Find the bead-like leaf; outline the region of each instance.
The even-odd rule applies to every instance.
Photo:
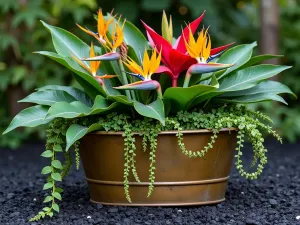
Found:
[[[61,162],[58,160],[53,160],[51,163],[52,166],[57,169],[62,169],[63,168]]]
[[[60,174],[58,173],[52,173],[51,176],[53,179],[53,180],[58,181],[62,181],[62,178]]]
[[[41,155],[42,157],[49,158],[53,156],[53,152],[49,150],[44,151]]]
[[[52,172],[52,167],[51,166],[47,166],[42,169],[41,174],[48,174]]]
[[[62,198],[60,194],[61,193],[55,192],[54,193],[53,191],[52,196],[61,201],[62,199]]]
[[[43,186],[43,190],[45,190],[49,189],[53,187],[53,182],[48,182]]]

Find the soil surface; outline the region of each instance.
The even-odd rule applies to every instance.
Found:
[[[226,195],[226,201],[220,204],[210,206],[188,207],[112,207],[99,205],[89,202],[89,194],[82,170],[76,171],[74,167],[72,171],[62,184],[65,191],[63,195],[63,201],[61,205],[61,212],[51,219],[46,219],[41,222],[31,224],[47,224],[78,225],[92,224],[107,225],[159,225],[184,224],[188,225],[199,224],[224,224],[229,225],[242,224],[254,225],[258,224],[267,225],[300,224],[300,144],[285,144],[281,145],[273,141],[267,141],[266,146],[269,151],[268,165],[259,179],[254,181],[249,181],[239,176],[233,167]],[[29,224],[28,219],[33,216],[43,207],[42,203],[45,193],[41,190],[44,183],[44,176],[40,174],[40,170],[49,162],[39,156],[44,149],[42,144],[28,144],[16,151],[0,149],[0,225],[16,225]],[[244,153],[244,160],[246,164],[252,161],[251,147],[246,145]]]

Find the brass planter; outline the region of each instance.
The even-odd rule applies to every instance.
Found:
[[[136,164],[137,170],[141,183],[135,182],[134,177],[130,177],[130,191],[132,203],[128,202],[125,197],[123,187],[124,152],[123,148],[124,144],[122,132],[101,132],[91,133],[82,139],[80,149],[80,153],[89,188],[91,198],[91,202],[109,205],[152,206],[200,205],[205,204],[213,204],[226,200],[224,198],[235,149],[236,143],[236,129],[223,129],[218,135],[213,148],[208,151],[204,158],[190,158],[182,154],[177,144],[176,131],[169,131],[161,132],[158,137],[158,144],[156,154],[156,164],[154,190],[151,196],[147,199],[149,168],[149,152],[143,152],[141,143],[142,137],[135,134],[136,142]],[[193,151],[201,150],[208,142],[212,134],[209,130],[188,130],[183,132],[184,142],[187,148]]]

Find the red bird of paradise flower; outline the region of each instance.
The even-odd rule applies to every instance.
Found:
[[[173,45],[164,38],[157,33],[150,27],[146,23],[142,22],[146,30],[149,42],[151,46],[156,48],[157,50],[162,52],[162,61],[166,66],[160,66],[156,72],[159,73],[167,73],[172,79],[172,86],[176,88],[178,78],[181,73],[189,68],[189,67],[198,62],[193,58],[187,54],[187,51],[184,39],[189,40],[189,30],[194,34],[198,27],[204,16],[205,12],[203,14],[184,28],[182,33]],[[210,50],[210,55],[212,59],[218,56],[226,49],[234,43],[231,43],[226,45],[216,48]],[[168,29],[170,33],[171,24],[169,25]],[[170,40],[170,36],[168,39]]]
[[[72,55],[72,57],[77,63],[94,77],[100,83],[102,87],[104,87],[104,83],[102,79],[108,79],[116,77],[118,75],[103,75],[101,76],[97,75],[98,68],[100,67],[101,61],[91,61],[89,66],[84,63],[79,59],[76,57]],[[95,57],[95,55],[93,43],[91,43],[90,52],[90,56],[91,58]]]
[[[160,64],[161,60],[161,52],[159,52],[157,56],[157,50],[153,49],[151,56],[150,58],[146,49],[144,52],[144,54],[142,62],[142,66],[138,65],[135,61],[128,56],[127,57],[124,62],[123,62],[132,73],[126,72],[127,73],[140,79],[142,81],[139,81],[129,84],[117,87],[115,87],[116,89],[133,90],[152,90],[156,89],[158,93],[159,97],[162,97],[161,87],[159,83],[155,80],[152,80],[151,77],[157,70]]]

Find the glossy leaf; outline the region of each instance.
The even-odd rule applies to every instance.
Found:
[[[287,105],[287,103],[282,97],[277,95],[273,93],[257,93],[259,94],[254,94],[238,97],[230,99],[215,99],[219,102],[226,102],[244,104],[253,103],[267,101],[276,101],[281,102]]]
[[[240,70],[232,74],[231,75],[220,80],[220,86],[218,90],[215,92],[223,92],[223,93],[231,91],[237,91],[247,89],[253,87],[259,83],[261,81],[270,78],[287,69],[291,67],[287,66],[265,65],[257,65]]]
[[[290,89],[290,88],[283,84],[279,82],[268,80],[264,81],[263,81],[257,85],[252,88],[251,88],[244,90],[232,92],[228,92],[220,96],[220,97],[224,98],[225,97],[232,97],[257,94],[265,93],[269,93],[278,94],[287,93],[293,95],[295,98],[296,96]]]
[[[268,54],[264,55],[260,55],[252,57],[249,61],[239,68],[240,69],[241,69],[255,65],[260,63],[266,60],[277,58],[283,57],[283,55],[275,55]]]
[[[92,106],[93,102],[91,98],[83,91],[76,88],[67,86],[53,85],[48,85],[37,89],[38,91],[51,90],[59,90],[67,92],[68,94],[72,96],[78,101],[80,101],[88,106]]]
[[[97,114],[108,111],[109,110],[117,106],[118,103],[116,102],[111,103],[104,98],[102,96],[98,95],[95,100],[94,104],[91,108],[82,103],[77,101],[71,103],[63,102],[59,102],[51,106],[49,110],[46,118],[73,118],[87,116]]]
[[[83,42],[83,41],[73,34],[61,28],[50,25],[42,21],[42,24],[49,30],[51,34],[54,47],[58,55],[62,56],[63,57],[69,57],[72,55],[80,59],[89,56],[90,46]],[[88,65],[87,61],[82,63]]]
[[[200,84],[185,88],[181,87],[171,87],[166,90],[164,94],[164,98],[169,99],[171,103],[171,111],[173,112],[177,112],[181,110],[186,110],[189,108],[193,101],[195,99],[198,97],[214,91],[218,88],[219,84],[217,82],[215,76],[213,85],[206,85]]]
[[[159,97],[157,100],[148,105],[145,105],[137,101],[134,101],[134,107],[137,112],[141,115],[145,117],[148,117],[153,118],[159,120],[162,124],[164,127],[165,123],[165,117],[164,106],[163,102]]]
[[[68,57],[63,57],[57,54],[52,52],[40,51],[41,52],[36,52],[36,53],[44,55],[56,61],[75,73],[74,76],[78,83],[82,86],[89,96],[93,98],[99,94],[106,96],[106,94],[102,87],[94,77],[89,74],[76,63],[72,58]]]
[[[35,92],[26,97],[18,102],[25,102],[34,103],[42,105],[46,105],[50,106],[57,102],[67,102],[69,103],[77,100],[72,96],[67,93],[68,92],[57,90],[44,90],[46,91],[41,91]]]
[[[215,73],[216,77],[220,79],[228,74],[233,71],[237,69],[246,63],[250,59],[252,55],[253,49],[258,44],[255,42],[251,44],[245,44],[236,46],[228,50],[224,53],[221,56],[217,61],[217,63],[228,64],[234,64],[234,65],[223,72],[219,72]]]
[[[98,130],[102,128],[102,125],[100,124],[94,123],[96,124],[92,124],[90,127],[86,127],[76,124],[72,124],[68,129],[66,133],[66,151],[68,151],[71,146],[78,140],[85,136],[87,134],[94,131]]]
[[[49,107],[37,105],[37,106],[30,107],[23,110],[18,114],[17,114],[11,122],[7,129],[2,133],[5,134],[19,127],[35,127],[40,125],[49,123],[52,119],[45,119],[45,117],[48,111]]]

